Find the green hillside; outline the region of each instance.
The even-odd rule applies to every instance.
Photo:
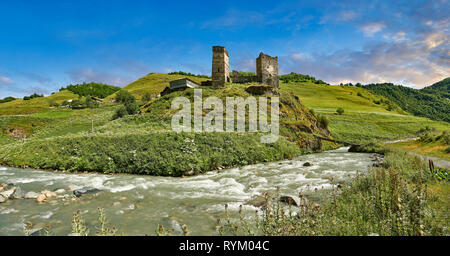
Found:
[[[438,95],[445,98],[450,99],[450,77],[447,78],[442,80],[430,86],[426,87],[420,90],[423,92],[431,94]]]
[[[171,128],[171,117],[174,111],[170,109],[171,101],[174,97],[183,96],[192,99],[193,90],[176,91],[158,98],[156,97],[140,107],[140,114],[125,116],[116,120],[112,118],[117,109],[121,108],[121,104],[108,101],[93,109],[74,109],[49,106],[53,102],[59,103],[80,97],[66,89],[47,97],[40,97],[27,100],[18,99],[0,104],[0,163],[41,168],[117,172],[124,172],[171,175],[182,175],[193,169],[197,172],[202,172],[222,166],[229,166],[276,160],[291,157],[297,154],[325,149],[337,146],[327,142],[320,142],[313,134],[325,137],[330,135],[334,138],[350,142],[362,143],[374,140],[384,141],[416,136],[419,131],[425,129],[433,129],[437,132],[450,130],[448,123],[433,121],[429,119],[408,114],[392,101],[364,88],[349,86],[336,86],[316,83],[310,80],[305,82],[280,82],[280,89],[270,92],[263,86],[256,84],[227,84],[224,88],[216,89],[208,87],[203,88],[203,97],[214,96],[223,99],[228,96],[252,96],[255,88],[269,94],[280,93],[280,132],[283,137],[273,147],[269,144],[262,147],[258,141],[260,134],[248,134],[245,142],[239,134],[228,135],[219,133],[199,135],[195,138],[190,134],[174,137]],[[152,73],[123,88],[138,99],[148,92],[156,96],[173,80],[185,76],[177,74],[164,74]],[[197,146],[199,151],[189,160],[195,163],[191,165],[176,161],[185,149],[193,146],[189,143],[193,138],[198,140]],[[237,153],[223,158],[211,149],[225,147],[224,140],[234,146],[226,150]],[[170,166],[170,172],[161,174],[161,166],[144,164],[149,161]],[[77,145],[81,151],[71,151],[61,145]],[[136,159],[129,155],[131,148],[137,148]],[[199,83],[208,78],[198,77],[189,77]],[[261,154],[250,153],[257,147]],[[124,171],[124,167],[132,164],[133,168]],[[115,93],[106,98],[113,101]],[[104,162],[109,156],[114,161]],[[216,141],[209,145],[208,141]],[[161,159],[157,155],[165,155]]]
[[[445,79],[442,84],[438,84],[431,88],[424,90],[419,90],[390,83],[365,85],[364,88],[390,99],[404,110],[415,115],[429,118],[435,120],[450,122],[450,103],[449,99],[444,97],[448,92],[448,84],[445,84]]]
[[[160,93],[165,87],[169,86],[169,82],[173,80],[179,79],[185,77],[187,77],[200,84],[202,80],[203,81],[209,80],[208,78],[202,77],[174,74],[149,73],[149,74],[131,83],[123,88],[129,92],[139,100],[140,100],[144,94],[149,93],[154,97]],[[115,97],[115,93],[105,98],[108,101],[112,101]]]
[[[96,83],[93,82],[89,83],[85,83],[73,85],[69,85],[66,87],[61,88],[60,91],[67,90],[68,90],[78,95],[83,96],[91,96],[100,98],[104,98],[120,90],[120,87],[99,83]]]
[[[378,95],[364,88],[351,86],[340,86],[316,84],[309,82],[304,83],[280,83],[281,90],[291,92],[299,97],[302,103],[307,107],[327,117],[329,121],[329,128],[333,136],[337,139],[357,143],[363,143],[372,140],[378,140],[385,141],[408,137],[415,137],[418,131],[427,127],[432,127],[438,130],[450,130],[448,123],[442,122],[437,122],[426,118],[413,116],[405,112],[393,102],[386,98]],[[340,115],[336,113],[337,108],[342,108],[345,112]]]
[[[75,99],[79,96],[67,90],[62,90],[51,95],[47,97],[41,97],[30,99],[31,100],[15,99],[15,100],[3,103],[0,103],[0,115],[24,115],[42,112],[50,111],[50,105],[53,101],[59,104],[66,100]]]

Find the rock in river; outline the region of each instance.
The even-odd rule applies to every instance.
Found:
[[[7,199],[2,196],[1,194],[0,196],[0,203],[6,202]]]
[[[312,165],[312,163],[308,162],[306,162],[302,165],[305,167],[313,166]]]
[[[14,192],[11,196],[12,199],[24,199],[25,197],[25,193],[19,186],[17,187],[16,188]]]
[[[84,194],[95,194],[99,192],[101,192],[101,190],[94,188],[88,187],[84,187],[80,189],[78,189],[73,191],[73,193],[76,197],[80,197]]]
[[[36,199],[39,195],[40,194],[32,191],[29,191],[31,192],[27,192],[25,195],[25,198],[28,199]]]
[[[290,204],[294,206],[299,206],[300,204],[300,199],[296,197],[292,196],[281,196],[280,199],[280,201],[285,203]]]
[[[4,197],[6,199],[7,199],[11,198],[16,189],[16,187],[12,187],[11,189],[1,192],[0,195]]]

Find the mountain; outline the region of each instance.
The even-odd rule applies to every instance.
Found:
[[[450,122],[450,101],[445,96],[448,92],[448,78],[425,89],[419,90],[399,85],[395,85],[391,83],[373,84],[364,85],[364,88],[383,96],[393,101],[404,110],[418,116],[426,117],[435,120]]]
[[[450,77],[448,77],[430,86],[421,89],[422,92],[438,95],[445,98],[450,99]]]

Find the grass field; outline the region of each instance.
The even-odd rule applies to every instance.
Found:
[[[281,83],[280,87],[282,91],[291,92],[299,97],[303,104],[317,112],[326,116],[330,120],[329,127],[331,132],[336,139],[357,143],[373,140],[380,140],[384,141],[416,136],[417,132],[421,129],[428,127],[441,131],[450,131],[449,123],[433,121],[429,119],[415,116],[406,113],[392,103],[384,103],[389,101],[383,97],[374,94],[366,89],[357,87],[341,86],[319,85],[310,83],[294,84],[287,84]],[[336,110],[343,107],[344,111],[343,115],[337,115]],[[375,103],[382,101],[380,104]]]
[[[67,90],[62,90],[64,91],[57,92],[47,97],[42,97],[34,98],[30,100],[17,99],[13,101],[5,103],[0,103],[0,115],[26,115],[35,113],[51,111],[50,104],[51,101],[54,101],[59,104],[66,100],[75,99],[79,96]]]
[[[160,93],[165,87],[169,86],[169,82],[173,80],[179,79],[184,77],[188,77],[199,84],[203,81],[209,80],[206,78],[201,78],[193,76],[189,76],[174,74],[170,75],[166,74],[155,73],[151,73],[131,83],[122,89],[129,91],[133,96],[135,96],[137,100],[141,100],[142,96],[146,93],[150,93],[154,97]],[[105,98],[105,100],[110,101],[115,97],[116,93],[115,93]]]

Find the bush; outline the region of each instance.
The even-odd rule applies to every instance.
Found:
[[[113,120],[120,118],[121,118],[127,115],[128,113],[125,107],[126,106],[121,106],[120,108],[116,110],[113,116]]]
[[[151,94],[148,92],[144,94],[142,98],[142,102],[147,103],[145,102],[149,102],[152,98]]]
[[[40,95],[35,93],[29,96],[26,96],[22,99],[25,100],[30,100],[34,98],[43,97],[45,96],[42,94],[40,94]]]
[[[337,114],[342,115],[344,113],[344,109],[342,108],[338,108],[336,111]]]
[[[135,102],[126,102],[124,105],[126,110],[129,115],[133,115],[138,113],[139,107],[139,105]]]
[[[322,115],[319,115],[317,119],[318,121],[318,123],[320,127],[325,129],[328,128],[329,122],[329,121],[326,116]]]
[[[9,102],[15,100],[15,98],[13,97],[7,97],[5,98],[0,100],[0,103],[4,103]]]
[[[125,104],[127,102],[134,102],[136,101],[134,96],[127,91],[122,89],[116,95],[116,102]]]

